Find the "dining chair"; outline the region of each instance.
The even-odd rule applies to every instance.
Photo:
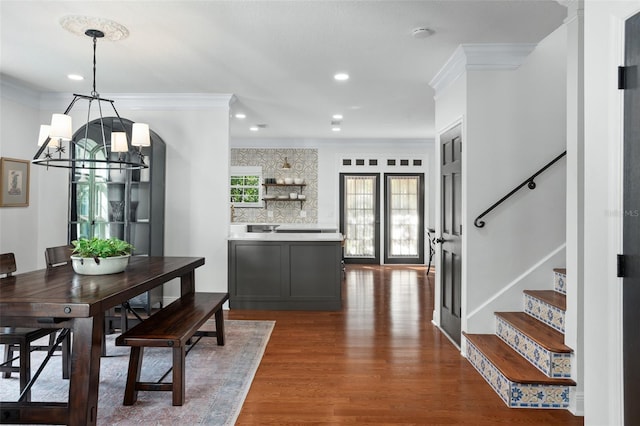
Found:
[[[31,359],[30,352],[36,348],[40,348],[49,350],[50,346],[32,347],[31,343],[46,336],[51,335],[55,336],[57,329],[46,329],[15,327],[0,327],[0,344],[4,344],[4,358],[0,368],[3,378],[9,378],[14,371],[19,373],[20,388],[21,392],[25,389],[31,378]],[[6,275],[0,279],[1,281],[12,280],[12,275],[17,269],[14,253],[5,253],[0,255],[0,275]],[[25,401],[31,401],[30,389],[25,393]],[[19,357],[19,366],[14,366],[13,361]],[[65,373],[65,363],[66,359],[63,359],[63,378]],[[19,356],[14,358],[14,352],[18,352]],[[68,379],[70,369],[67,369],[66,374]],[[67,364],[70,368],[70,363]]]
[[[72,264],[71,263],[71,256],[74,249],[74,245],[65,245],[61,246],[49,247],[45,249],[45,262],[48,270]],[[69,333],[68,335],[62,342],[60,350],[62,351],[63,365],[63,378],[68,380],[71,367],[70,346],[71,346],[70,335]],[[55,345],[56,333],[50,335],[49,348],[53,347]]]
[[[63,246],[50,247],[45,249],[45,258],[47,269],[51,269],[58,266],[63,266],[71,264],[71,258],[70,258],[74,248],[72,245],[65,245]]]

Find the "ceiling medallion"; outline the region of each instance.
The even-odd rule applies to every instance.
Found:
[[[104,38],[113,41],[123,40],[129,36],[129,30],[122,25],[114,21],[107,19],[86,16],[78,15],[67,15],[60,19],[60,25],[65,29],[74,34],[84,36],[87,30],[98,30],[104,33]]]

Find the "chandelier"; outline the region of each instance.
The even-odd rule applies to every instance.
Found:
[[[41,125],[38,140],[38,149],[32,161],[33,164],[61,168],[107,169],[116,168],[133,170],[147,168],[141,148],[150,145],[149,125],[142,123],[133,123],[130,132],[124,131],[125,127],[123,120],[116,109],[113,100],[102,98],[96,90],[96,53],[97,39],[105,36],[103,31],[96,29],[87,29],[84,34],[93,39],[93,89],[89,95],[74,94],[71,102],[62,114],[53,114],[50,125],[45,124]],[[84,128],[84,135],[72,136],[72,119],[69,113],[75,105],[82,101],[88,102],[87,115],[87,122]],[[90,123],[97,123],[100,128],[100,141],[96,141],[99,151],[86,149],[89,133]],[[110,107],[115,115],[114,121],[119,121],[123,131],[110,131],[112,127],[105,125],[103,113],[103,105],[108,111]],[[96,108],[99,118],[92,121],[91,116],[92,108]]]

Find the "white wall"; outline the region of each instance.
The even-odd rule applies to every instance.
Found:
[[[584,339],[585,425],[623,425],[622,336],[622,302],[621,279],[616,278],[615,255],[621,252],[622,234],[621,222],[622,200],[621,196],[622,150],[622,92],[617,89],[617,66],[623,64],[623,40],[624,20],[640,11],[640,1],[592,1],[585,1],[585,77],[584,189]]]
[[[563,26],[540,42],[517,70],[468,70],[467,140],[465,145],[466,169],[462,179],[466,182],[466,214],[462,227],[466,229],[467,255],[463,260],[466,270],[466,298],[462,309],[469,313],[475,310],[510,283],[564,245],[566,236],[565,219],[566,173],[564,158],[535,179],[537,186],[534,191],[524,188],[484,218],[485,228],[476,228],[473,223],[476,217],[500,198],[566,149],[566,30]],[[465,327],[468,332],[492,332],[494,328],[493,310],[486,309],[469,318]],[[540,282],[527,282],[530,288],[552,288],[553,272],[551,268],[546,271],[547,279]],[[522,308],[522,294],[515,294],[513,309]],[[565,267],[564,259],[559,259],[555,267]]]

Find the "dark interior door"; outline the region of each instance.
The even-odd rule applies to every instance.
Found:
[[[461,159],[462,151],[461,124],[441,135],[441,209],[441,235],[436,241],[441,244],[440,285],[441,291],[440,312],[440,321],[442,329],[456,342],[460,345],[461,331],[461,239],[462,232],[461,217]]]
[[[623,231],[623,251],[626,263],[626,272],[623,281],[623,320],[624,372],[624,425],[640,425],[640,405],[637,398],[640,393],[640,359],[637,355],[640,351],[640,286],[640,172],[640,102],[640,88],[638,82],[638,68],[640,64],[640,13],[626,21],[625,36],[625,66],[627,71],[626,86],[624,93],[624,159],[623,202],[624,208]]]

